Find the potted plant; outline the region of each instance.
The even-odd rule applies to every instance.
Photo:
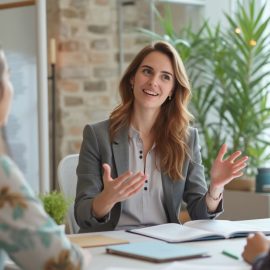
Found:
[[[144,29],[140,31],[154,39],[164,39],[174,45],[184,61],[192,86],[193,94],[191,109],[195,117],[194,125],[198,128],[201,138],[203,162],[206,168],[205,173],[209,176],[211,166],[219,148],[225,141],[228,145],[230,152],[241,150],[250,157],[247,174],[254,176],[257,168],[270,158],[267,148],[270,144],[270,136],[265,133],[270,126],[270,107],[267,101],[269,97],[270,73],[269,69],[270,57],[270,34],[267,29],[270,18],[265,15],[265,6],[256,9],[255,0],[250,0],[248,6],[240,5],[236,13],[231,15],[225,14],[230,27],[222,31],[219,24],[213,29],[206,20],[201,28],[194,33],[189,26],[180,33],[175,33],[170,13],[166,12],[165,17],[160,17],[160,22],[163,27],[165,34],[159,35]]]
[[[63,194],[61,192],[53,191],[50,193],[40,195],[40,198],[43,204],[45,211],[47,212],[49,216],[51,216],[58,225],[61,225],[65,223],[65,219],[68,209],[71,204],[71,201],[65,198]]]

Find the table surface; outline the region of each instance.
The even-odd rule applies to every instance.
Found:
[[[247,269],[248,264],[242,260],[241,255],[244,246],[246,242],[246,238],[239,238],[235,239],[217,240],[205,241],[201,241],[185,243],[180,243],[175,245],[188,246],[193,247],[200,248],[207,251],[211,256],[206,258],[187,260],[183,261],[187,264],[194,265],[194,269],[200,265],[209,266],[236,266],[240,269]],[[163,269],[173,263],[153,263],[121,256],[106,254],[105,247],[100,247],[96,248],[88,248],[92,255],[91,270],[104,270],[110,267],[122,268],[129,269]],[[102,232],[102,235],[106,235],[109,236],[128,240],[129,242],[148,241],[160,241],[154,239],[134,234],[129,233],[122,231],[111,231],[109,232]],[[226,250],[237,255],[241,258],[238,260],[233,259],[222,254],[222,250]],[[100,232],[95,234],[101,234]]]
[[[233,269],[251,269],[251,267],[242,259],[241,254],[246,243],[246,238],[234,238],[234,239],[203,241],[183,243],[176,244],[178,245],[200,248],[207,251],[211,256],[207,258],[194,259],[182,261],[186,264],[193,265],[195,270],[201,266],[220,266],[229,266]],[[100,247],[96,248],[88,248],[92,255],[91,270],[103,270],[112,267],[127,269],[163,269],[173,263],[153,263],[140,260],[123,257],[105,253],[105,247]],[[127,240],[130,242],[147,241],[160,241],[154,239],[122,231],[112,231],[108,232],[96,233]],[[241,221],[258,227],[266,228],[270,228],[270,218],[265,219],[259,219]],[[228,251],[238,256],[241,259],[237,260],[229,257],[222,254],[223,249],[224,250]],[[185,269],[181,267],[181,270]]]
[[[240,257],[247,239],[243,238],[236,238],[234,239],[203,241],[201,241],[175,244],[177,245],[194,247],[202,249],[208,252],[211,256],[207,258],[201,258],[182,261],[185,265],[194,266],[193,269],[199,269],[200,266],[209,267],[209,269],[219,269],[223,266],[229,267],[234,270],[237,269],[250,269],[252,268]],[[105,253],[106,246],[101,247],[89,248],[85,249],[90,252],[92,256],[91,265],[90,270],[105,270],[109,268],[113,268],[118,270],[131,269],[136,270],[145,269],[164,269],[173,263],[153,263],[141,260],[124,257]],[[149,241],[160,241],[155,239],[134,234],[123,231],[110,231],[106,232],[90,233],[90,235],[96,234],[109,236],[127,240],[130,242]],[[249,220],[248,223],[252,225],[261,226],[267,228],[270,224],[270,219],[261,219],[257,220]],[[237,260],[229,257],[222,254],[223,249],[236,255],[241,259]],[[185,266],[178,269],[185,270]],[[248,221],[242,221],[246,223]]]

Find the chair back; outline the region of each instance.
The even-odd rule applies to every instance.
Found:
[[[76,193],[77,180],[76,169],[78,164],[79,154],[72,154],[65,157],[60,161],[57,172],[58,174],[58,181],[60,189],[60,190],[64,195],[67,199],[75,199]],[[80,230],[75,220],[74,213],[74,201],[71,206],[69,208],[67,216],[67,221],[69,228],[70,233],[76,233]]]

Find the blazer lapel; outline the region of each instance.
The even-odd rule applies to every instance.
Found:
[[[129,167],[129,156],[128,137],[128,127],[124,129],[120,130],[116,135],[114,140],[112,146],[113,153],[116,166],[116,171],[118,176],[122,174],[127,171],[128,171]]]

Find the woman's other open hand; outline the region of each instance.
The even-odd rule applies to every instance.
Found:
[[[224,188],[224,186],[235,178],[239,177],[243,175],[243,170],[247,165],[246,161],[248,160],[248,157],[246,156],[239,158],[242,154],[240,150],[235,152],[231,155],[224,159],[224,157],[227,151],[227,145],[223,144],[219,152],[217,157],[214,162],[212,166],[211,173],[211,188],[214,189],[218,189],[220,190]]]

